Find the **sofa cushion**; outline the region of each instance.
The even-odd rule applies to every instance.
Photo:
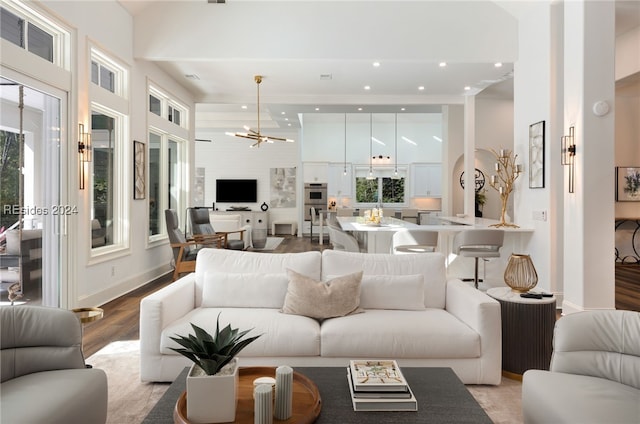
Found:
[[[375,275],[367,275],[362,277],[361,293],[360,298],[360,307],[366,309],[419,310],[424,310],[424,276],[417,274],[415,275],[399,275],[395,276]]]
[[[322,319],[344,316],[358,311],[360,300],[360,290],[362,271],[334,278],[328,281],[318,281],[287,268],[287,273],[289,277],[289,283],[282,311],[287,314],[303,315],[311,318]]]
[[[235,307],[258,308],[282,308],[287,291],[288,279],[286,274],[231,273],[207,271],[204,279],[202,307]]]
[[[481,353],[480,338],[479,334],[449,313],[440,309],[427,309],[423,311],[386,310],[368,310],[364,313],[335,318],[324,321],[321,328],[321,346],[322,356],[332,357],[371,358],[478,358]]]
[[[320,279],[321,259],[321,253],[316,251],[311,252],[291,253],[280,254],[229,250],[225,249],[214,249],[206,248],[199,251],[196,263],[195,277],[196,281],[195,292],[195,306],[202,306],[202,293],[206,272],[247,273],[276,274],[286,274],[285,270],[289,268],[315,279]]]
[[[597,377],[539,370],[528,370],[523,374],[522,397],[524,422],[557,423],[640,423],[640,390],[617,382]]]
[[[446,296],[446,286],[445,259],[443,254],[436,252],[406,255],[360,253],[329,250],[322,251],[322,271],[323,279],[330,275],[343,275],[362,270],[364,276],[371,275],[424,275],[424,305],[428,308],[437,308],[444,309]]]
[[[179,348],[178,344],[168,337],[179,335],[194,334],[190,322],[212,333],[215,331],[216,319],[220,313],[220,326],[231,324],[233,328],[244,330],[252,329],[247,336],[263,335],[240,352],[239,357],[277,357],[300,356],[320,356],[320,324],[315,320],[304,316],[283,314],[277,309],[253,309],[249,312],[244,308],[196,308],[180,318],[174,321],[162,330],[160,344],[161,353],[167,355],[179,355],[169,347]]]

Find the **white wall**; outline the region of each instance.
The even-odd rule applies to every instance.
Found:
[[[129,117],[125,147],[129,159],[132,140],[147,141],[147,78],[152,79],[155,83],[191,108],[190,128],[193,128],[194,105],[192,95],[169,77],[155,65],[134,60],[132,47],[133,23],[131,16],[116,2],[101,2],[52,1],[42,3],[76,32],[73,42],[75,56],[73,61],[72,75],[76,90],[70,94],[70,109],[78,113],[70,118],[72,128],[77,128],[77,122],[87,123],[89,119],[89,42],[94,43],[102,50],[125,64],[130,70]],[[70,202],[79,206],[79,214],[70,222],[69,251],[64,253],[62,259],[70,263],[68,281],[70,298],[63,300],[63,306],[93,306],[102,304],[156,278],[170,270],[171,251],[166,242],[154,245],[147,245],[147,201],[131,201],[127,219],[131,223],[128,249],[101,259],[89,259],[90,241],[90,190],[77,190],[77,180],[70,178],[68,189]],[[77,163],[77,149],[69,148],[68,163]],[[70,131],[69,143],[73,146],[76,131]],[[132,187],[132,183],[126,180],[125,187]],[[130,179],[130,173],[126,173],[125,178]],[[192,166],[187,162],[187,167],[191,170]],[[141,226],[134,223],[146,223]]]
[[[558,147],[550,125],[557,119],[552,114],[551,105],[556,99],[550,79],[552,69],[551,58],[553,53],[551,36],[552,26],[551,8],[549,2],[539,2],[531,7],[526,15],[519,20],[520,59],[514,64],[514,126],[513,130],[514,148],[524,166],[524,172],[519,179],[514,197],[516,214],[519,223],[535,230],[525,245],[525,253],[530,254],[538,272],[540,288],[558,293],[562,291],[562,281],[552,274],[552,262],[563,262],[558,250],[562,245],[562,231],[551,232],[551,228],[563,219],[562,211],[551,207],[551,197],[555,190],[561,190],[562,180],[558,180],[558,175],[562,170],[559,165]],[[528,172],[529,146],[528,130],[530,124],[545,120],[545,188],[530,189]],[[532,211],[547,211],[548,221],[532,220]]]
[[[298,166],[300,145],[300,140],[296,136],[294,144],[281,142],[265,144],[255,148],[249,148],[251,141],[232,137],[219,133],[202,134],[204,139],[212,139],[212,142],[196,142],[195,147],[195,168],[205,168],[205,197],[204,206],[210,206],[215,200],[215,179],[258,179],[258,202],[242,204],[254,210],[260,210],[261,203],[265,202],[270,206],[270,168],[290,168],[297,167],[298,193],[298,199],[300,195],[299,189],[302,176]],[[270,221],[277,219],[297,220],[297,208],[273,208],[268,209]],[[230,206],[239,206],[228,204],[216,204],[216,208],[223,211]],[[269,135],[276,135],[269,131]]]

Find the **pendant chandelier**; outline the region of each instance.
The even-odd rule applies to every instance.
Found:
[[[243,126],[246,132],[225,132],[226,135],[249,139],[255,141],[250,147],[259,147],[261,143],[265,142],[268,143],[272,143],[275,141],[294,142],[294,140],[286,138],[265,135],[261,133],[260,122],[260,85],[263,77],[260,75],[255,75],[254,79],[257,85],[257,131],[247,126]]]

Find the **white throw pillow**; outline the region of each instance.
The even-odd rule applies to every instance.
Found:
[[[288,279],[286,274],[250,273],[230,273],[206,271],[204,281],[202,307],[272,308],[277,309],[282,308],[287,291]]]
[[[363,275],[361,284],[360,303],[360,307],[364,309],[412,310],[425,310],[424,297],[424,276],[420,274],[414,275]]]

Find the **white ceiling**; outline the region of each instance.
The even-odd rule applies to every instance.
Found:
[[[256,86],[253,75],[265,76],[260,87],[261,103],[261,128],[272,128],[267,134],[275,135],[299,130],[298,114],[321,112],[387,112],[419,112],[438,111],[442,104],[463,103],[465,94],[512,96],[511,72],[517,57],[517,15],[527,12],[527,1],[438,1],[434,0],[386,1],[347,0],[329,1],[295,0],[227,0],[227,4],[210,4],[205,0],[169,0],[161,1],[119,0],[134,17],[134,53],[137,58],[154,61],[180,83],[197,96],[196,137],[207,137],[212,132],[241,130],[242,125],[256,126]],[[640,0],[628,1],[617,0],[617,31],[621,32],[640,25]],[[447,67],[438,66],[441,61],[447,61]],[[189,79],[185,75],[197,75],[197,79]],[[374,61],[380,61],[380,67],[373,67]],[[502,67],[495,67],[494,62],[502,62]]]

